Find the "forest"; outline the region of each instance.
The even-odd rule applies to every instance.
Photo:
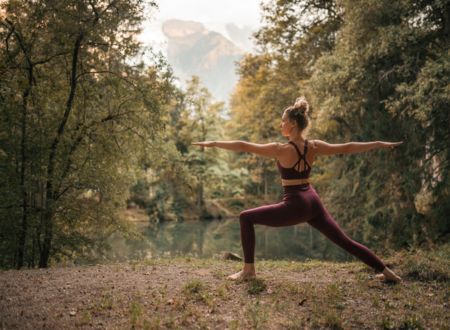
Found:
[[[95,252],[99,258],[110,249],[108,238],[115,234],[132,239],[134,231],[122,212],[132,204],[145,211],[149,222],[213,221],[208,201],[213,200],[222,205],[232,202],[244,209],[255,202],[276,202],[282,191],[274,160],[245,153],[231,153],[224,150],[195,148],[191,142],[207,140],[243,140],[257,143],[286,142],[279,132],[280,119],[284,109],[303,94],[311,104],[311,126],[307,137],[335,143],[354,141],[404,141],[400,147],[391,152],[380,150],[367,153],[320,158],[313,164],[312,181],[330,211],[351,236],[372,241],[372,247],[383,250],[433,249],[448,241],[450,230],[450,2],[445,0],[364,0],[269,0],[261,3],[263,26],[254,35],[258,51],[247,55],[235,66],[240,77],[228,103],[217,102],[195,75],[182,88],[163,55],[143,46],[136,37],[141,32],[141,25],[158,5],[158,1],[124,0],[9,0],[0,2],[0,268],[43,268]]]

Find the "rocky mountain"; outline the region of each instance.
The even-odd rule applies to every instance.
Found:
[[[235,63],[242,58],[244,51],[220,33],[208,30],[203,24],[197,22],[172,19],[164,22],[162,28],[164,34],[168,40],[168,47],[167,54],[168,60],[174,69],[175,75],[179,77],[182,81],[189,79],[193,75],[199,76],[203,84],[210,90],[214,97],[218,100],[228,101],[229,95],[233,88],[237,80],[236,67]],[[236,36],[237,31],[236,28],[231,28]]]

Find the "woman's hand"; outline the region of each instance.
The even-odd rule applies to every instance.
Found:
[[[192,145],[196,145],[206,147],[214,147],[216,146],[216,142],[214,141],[202,141],[200,142],[193,142]]]
[[[390,148],[392,149],[403,143],[403,141],[395,142],[388,142],[380,141],[379,143],[379,147],[382,148]]]

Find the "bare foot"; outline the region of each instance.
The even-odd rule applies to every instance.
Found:
[[[398,283],[402,281],[401,277],[400,277],[393,272],[392,270],[387,267],[386,267],[383,272],[384,273],[378,274],[374,277],[383,281],[389,282],[393,282]]]
[[[256,277],[255,273],[249,272],[245,272],[242,270],[238,272],[227,277],[227,279],[234,280],[248,280],[256,278]]]
[[[373,277],[375,278],[382,281],[385,281],[385,277],[384,274],[380,273],[381,274],[377,274]]]

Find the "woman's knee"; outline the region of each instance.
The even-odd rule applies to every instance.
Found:
[[[251,222],[252,216],[251,212],[249,210],[245,210],[240,213],[239,218],[241,223],[244,222]]]

